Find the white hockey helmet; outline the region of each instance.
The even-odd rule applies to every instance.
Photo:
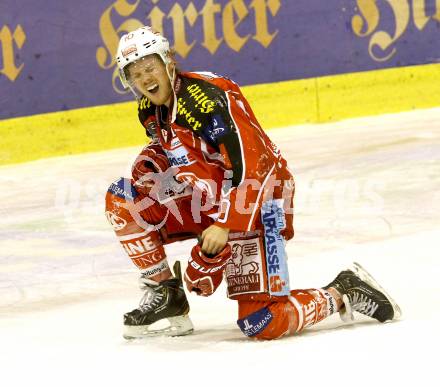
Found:
[[[170,52],[170,48],[168,40],[158,32],[154,32],[149,26],[144,26],[122,36],[119,43],[116,56],[116,59],[119,70],[119,74],[122,85],[126,88],[131,88],[128,81],[125,70],[129,64],[133,63],[146,56],[154,54],[158,54],[161,58],[165,65],[171,62]]]

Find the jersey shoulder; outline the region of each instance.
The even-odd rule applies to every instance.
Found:
[[[177,94],[177,106],[176,123],[181,126],[188,128],[203,138],[212,145],[216,146],[220,137],[229,132],[234,130],[234,123],[229,113],[229,105],[227,93],[229,93],[231,81],[224,77],[211,73],[204,72],[180,73],[180,83]]]
[[[235,94],[240,93],[240,89],[236,83],[228,78],[211,72],[187,72],[180,73],[181,85],[179,89],[178,95],[181,96],[190,109],[203,114],[216,112],[224,110],[228,110],[228,94]]]
[[[213,92],[217,91],[218,94],[223,94],[230,91],[235,91],[240,88],[234,81],[227,77],[222,75],[217,74],[213,72],[203,71],[198,71],[196,72],[186,72],[181,74],[185,79],[196,82],[200,81],[209,92],[209,88]]]

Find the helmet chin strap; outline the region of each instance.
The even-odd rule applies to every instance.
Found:
[[[171,88],[173,95],[173,107],[171,119],[171,123],[175,121],[177,112],[177,99],[174,87],[174,83],[176,74],[176,68],[174,64],[172,76],[170,75],[169,70],[167,64],[166,66],[166,70],[169,80],[170,80]]]
[[[128,83],[128,86],[130,90],[135,96],[137,100],[139,100],[143,97],[142,93],[137,92],[134,86],[133,88],[130,83],[129,85]]]

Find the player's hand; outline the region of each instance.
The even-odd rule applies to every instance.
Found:
[[[215,225],[211,225],[202,232],[201,237],[201,249],[204,254],[209,255],[215,255],[221,252],[225,247],[229,238],[229,229],[225,228]]]
[[[192,250],[184,276],[185,283],[188,290],[202,296],[208,296],[214,293],[222,281],[224,268],[228,260],[231,256],[231,247],[227,243],[220,253],[213,257],[208,257],[204,255],[199,244],[197,244]]]
[[[158,146],[150,145],[143,148],[142,152],[139,154],[132,167],[132,171],[133,183],[139,193],[147,195],[156,182],[155,176],[156,174],[165,172],[169,167],[169,162],[167,157]]]

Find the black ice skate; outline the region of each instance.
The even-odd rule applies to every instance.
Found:
[[[190,334],[193,330],[193,325],[188,315],[190,308],[183,287],[181,276],[178,274],[178,278],[174,278],[163,281],[159,283],[146,279],[141,278],[141,288],[146,292],[141,300],[138,308],[124,315],[124,338],[129,339],[143,338],[154,336],[180,336]],[[178,270],[180,275],[180,267]]]
[[[353,312],[355,311],[376,319],[381,322],[399,318],[401,314],[401,310],[397,304],[361,265],[354,263],[350,269],[341,272],[325,289],[332,287],[342,294],[344,304],[339,313],[342,320],[346,322],[354,320]]]

